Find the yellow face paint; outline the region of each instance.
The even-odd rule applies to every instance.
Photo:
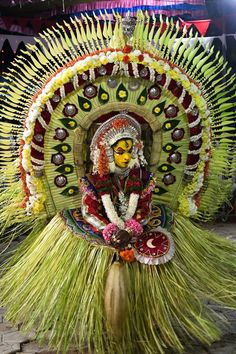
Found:
[[[113,147],[113,153],[114,159],[116,166],[121,167],[119,168],[124,168],[128,167],[130,161],[132,156],[133,141],[130,139],[121,139],[123,140],[119,140]]]

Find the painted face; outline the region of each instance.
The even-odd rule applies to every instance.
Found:
[[[127,168],[131,159],[132,154],[133,142],[131,139],[121,139],[123,140],[119,140],[113,147],[113,154],[116,167],[117,166],[121,168]]]

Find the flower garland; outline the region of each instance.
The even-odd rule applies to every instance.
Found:
[[[63,68],[59,69],[47,82],[40,92],[34,97],[25,122],[25,130],[23,135],[24,145],[22,151],[22,165],[28,176],[26,180],[26,186],[30,192],[30,195],[26,205],[28,212],[37,212],[43,208],[43,201],[47,198],[43,194],[41,186],[38,178],[34,177],[34,171],[30,154],[31,145],[34,132],[34,126],[37,119],[42,123],[47,130],[47,126],[41,117],[41,113],[45,106],[45,104],[50,111],[51,109],[49,100],[53,97],[56,90],[60,89],[63,85],[72,80],[79,74],[83,74],[85,71],[89,71],[89,81],[95,80],[94,69],[106,64],[111,63],[115,64],[117,72],[122,69],[124,64],[131,63],[137,77],[137,65],[141,64],[149,68],[151,73],[150,80],[154,81],[154,72],[166,75],[166,81],[164,87],[168,88],[171,79],[180,82],[184,89],[178,100],[181,104],[184,99],[186,92],[193,97],[190,108],[196,106],[202,119],[205,124],[205,129],[208,125],[209,112],[207,102],[202,95],[201,91],[191,78],[186,75],[181,69],[174,64],[162,59],[157,58],[148,53],[130,49],[128,51],[124,48],[123,50],[106,49],[88,56],[80,58],[69,63]],[[201,176],[203,169],[203,164],[199,164],[195,179],[202,180],[199,176]],[[186,190],[181,196],[180,203],[186,205],[186,198],[190,198]],[[201,152],[201,162],[205,155],[208,142],[202,145]],[[195,187],[191,186],[190,190],[195,192],[200,189],[201,182]],[[43,168],[43,162],[37,160],[39,168]],[[192,216],[191,206],[188,206],[188,212]],[[128,70],[124,73],[128,76]]]
[[[114,207],[110,194],[106,193],[101,196],[102,202],[104,206],[106,213],[107,216],[110,221],[120,229],[124,229],[125,227],[125,221],[132,218],[134,215],[136,211],[138,203],[139,195],[140,194],[132,193],[130,195],[127,211],[126,210],[126,215],[124,216],[124,220],[119,217]]]
[[[194,173],[192,181],[186,186],[181,194],[178,199],[179,203],[179,211],[184,215],[188,217],[196,215],[199,207],[199,201],[196,197],[201,189],[202,188],[206,173],[206,169],[205,168],[206,164],[209,160],[210,155],[211,151],[211,147],[210,136],[209,131],[205,131],[202,136],[203,143],[202,147],[200,154],[200,162],[197,167],[196,171]]]

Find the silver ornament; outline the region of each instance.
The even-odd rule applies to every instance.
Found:
[[[174,174],[173,176],[170,172],[169,174],[166,174],[163,179],[164,183],[167,185],[173,184],[175,180]]]
[[[67,133],[65,129],[61,128],[57,128],[56,131],[56,136],[59,140],[63,140],[67,135]]]
[[[56,154],[52,156],[52,160],[54,164],[59,165],[63,163],[64,161],[64,156],[62,154],[58,153],[59,154]]]
[[[34,171],[35,177],[37,177],[38,178],[42,176],[43,174],[43,170],[36,170]]]
[[[181,154],[178,152],[173,152],[175,153],[171,153],[169,158],[170,162],[179,163],[181,160]]]
[[[175,129],[173,133],[173,135],[174,139],[178,140],[182,139],[184,135],[184,131],[180,129]]]
[[[189,182],[193,179],[193,176],[192,175],[184,174],[184,178],[183,176],[184,180],[184,181]]]
[[[193,142],[193,146],[199,148],[201,145],[201,140],[197,140]]]
[[[90,98],[94,97],[96,94],[96,88],[94,86],[90,85],[88,86],[86,86],[84,90],[85,91],[85,95]]]
[[[162,81],[162,75],[160,74],[159,73],[156,77],[156,81],[158,82]]]
[[[67,178],[63,175],[59,175],[55,177],[55,183],[58,187],[62,187],[66,185],[67,183]]]
[[[42,142],[43,140],[44,139],[42,134],[39,133],[35,135],[34,138],[37,142]]]
[[[104,75],[106,75],[107,71],[107,69],[103,66],[102,66],[98,68],[98,73],[103,76]]]
[[[60,96],[56,94],[54,94],[53,98],[52,96],[52,101],[56,103],[58,103],[60,100]]]
[[[88,80],[88,75],[85,73],[84,72],[81,76],[83,80],[86,80],[84,81]]]
[[[128,83],[128,87],[130,91],[136,91],[140,86],[140,82],[139,84],[138,80],[133,80]]]
[[[130,17],[129,13],[127,16],[122,19],[122,27],[124,35],[128,37],[129,38],[131,38],[133,35],[136,24],[136,19],[134,17]]]
[[[149,93],[150,98],[157,98],[160,94],[161,91],[160,90],[158,87],[154,86],[155,87],[150,88]]]
[[[142,68],[144,69],[141,69],[139,74],[141,78],[146,78],[148,76],[149,72],[147,68]]]
[[[197,107],[193,107],[192,112],[191,110],[191,114],[194,116],[196,116],[200,113],[199,112]]]
[[[65,113],[69,116],[74,116],[76,112],[76,106],[72,104],[67,104],[65,107]]]
[[[169,117],[175,117],[177,113],[177,108],[173,105],[169,105],[166,110],[166,115]]]
[[[115,88],[117,85],[118,84],[116,79],[112,78],[109,78],[107,81],[107,86],[111,88]]]

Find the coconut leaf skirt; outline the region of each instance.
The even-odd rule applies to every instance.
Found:
[[[39,343],[48,343],[50,347],[66,354],[70,347],[81,351],[86,346],[89,352],[106,353],[164,353],[166,348],[173,348],[180,353],[183,349],[183,343],[187,336],[208,344],[219,338],[220,332],[216,324],[217,315],[206,304],[210,300],[233,309],[236,309],[236,270],[235,247],[232,243],[214,234],[199,228],[182,216],[176,215],[174,228],[172,233],[176,246],[176,252],[173,260],[161,266],[148,266],[137,262],[119,264],[117,275],[113,280],[113,299],[117,314],[121,313],[118,331],[111,328],[104,310],[104,304],[107,290],[106,281],[114,261],[115,251],[110,248],[91,244],[81,238],[76,237],[66,225],[62,217],[58,213],[48,225],[34,230],[21,245],[12,259],[2,267],[1,292],[1,305],[7,308],[7,318],[14,323],[21,323],[25,332],[35,329]],[[126,289],[118,288],[121,278]]]

